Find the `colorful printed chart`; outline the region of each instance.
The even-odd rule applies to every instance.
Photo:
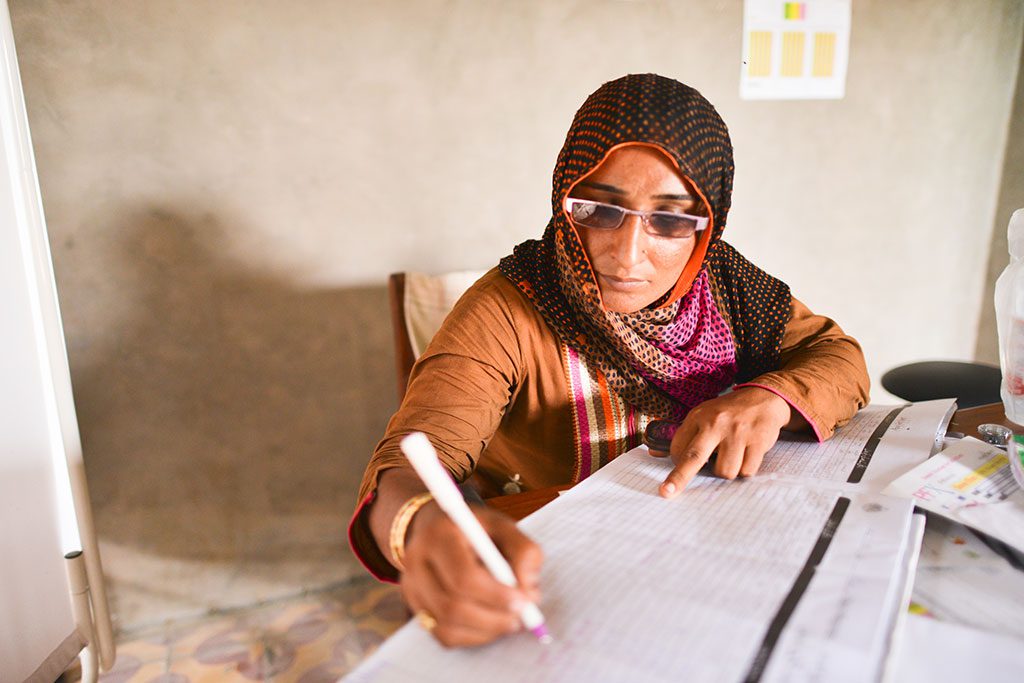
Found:
[[[744,31],[740,94],[743,99],[839,99],[844,96],[849,47],[851,0],[807,0],[803,2],[781,2],[777,0],[745,0]]]
[[[1024,491],[1014,480],[1007,455],[996,447],[967,436],[894,481],[883,492],[888,494],[913,499],[916,506],[979,530],[1024,552]]]

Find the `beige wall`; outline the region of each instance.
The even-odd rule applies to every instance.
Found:
[[[262,527],[242,520],[241,510],[272,521],[290,515],[324,520],[307,541],[337,543],[362,467],[395,404],[384,281],[388,272],[407,269],[429,271],[490,266],[522,239],[539,235],[547,219],[550,170],[572,114],[588,92],[605,80],[632,71],[657,71],[697,86],[720,108],[736,143],[736,193],[727,237],[744,253],[785,280],[813,308],[830,314],[862,340],[875,379],[889,366],[921,357],[972,357],[1016,73],[1024,16],[1020,0],[963,3],[959,0],[855,1],[847,98],[828,102],[744,102],[738,98],[742,2],[522,0],[246,1],[12,0],[11,7],[65,322],[79,414],[101,529],[107,539],[185,556],[220,556],[268,546]],[[156,530],[150,520],[183,500],[190,502],[189,526],[206,530],[194,539]]]

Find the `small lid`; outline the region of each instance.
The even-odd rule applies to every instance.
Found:
[[[1003,425],[992,423],[986,423],[978,425],[977,430],[981,436],[983,441],[994,445],[1005,446],[1013,435],[1011,430],[1007,427]]]

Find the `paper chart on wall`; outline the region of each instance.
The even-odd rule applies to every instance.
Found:
[[[787,2],[776,0],[746,0],[744,4],[743,47],[740,83],[740,94],[742,99],[841,99],[844,95],[850,43],[851,0],[805,0],[801,2]]]
[[[643,447],[622,456],[521,523],[523,529],[543,546],[547,559],[542,579],[546,599],[542,606],[557,642],[545,648],[523,634],[484,647],[459,651],[446,651],[411,621],[350,676],[351,681],[442,681],[483,678],[489,681],[695,680],[875,680],[887,655],[888,635],[906,579],[899,568],[906,566],[912,504],[878,494],[871,486],[848,482],[850,471],[870,472],[872,456],[863,454],[882,422],[889,420],[876,445],[885,443],[901,414],[891,407],[865,411],[830,444],[782,444],[773,475],[729,482],[699,475],[683,496],[668,502],[654,495],[671,464],[649,456]],[[845,440],[849,442],[829,455],[844,462],[822,481],[809,472],[818,453]],[[926,458],[939,418],[917,431],[926,436],[917,458]]]

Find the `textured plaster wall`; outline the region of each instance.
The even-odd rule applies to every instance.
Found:
[[[1021,42],[1024,6],[1017,0],[963,3],[956,0],[855,0],[847,98],[828,102],[742,102],[738,97],[742,7],[741,1],[383,0],[377,2],[196,0],[10,1],[65,323],[77,405],[100,528],[107,541],[188,558],[335,553],[364,462],[396,403],[384,279],[393,270],[437,271],[491,266],[517,242],[540,234],[549,213],[549,174],[571,116],[588,92],[606,80],[630,71],[657,71],[697,86],[718,107],[735,137],[737,173],[728,237],[743,253],[785,280],[813,308],[832,315],[862,341],[875,379],[889,366],[922,357],[972,357]],[[287,519],[306,520],[303,535],[281,530]]]

